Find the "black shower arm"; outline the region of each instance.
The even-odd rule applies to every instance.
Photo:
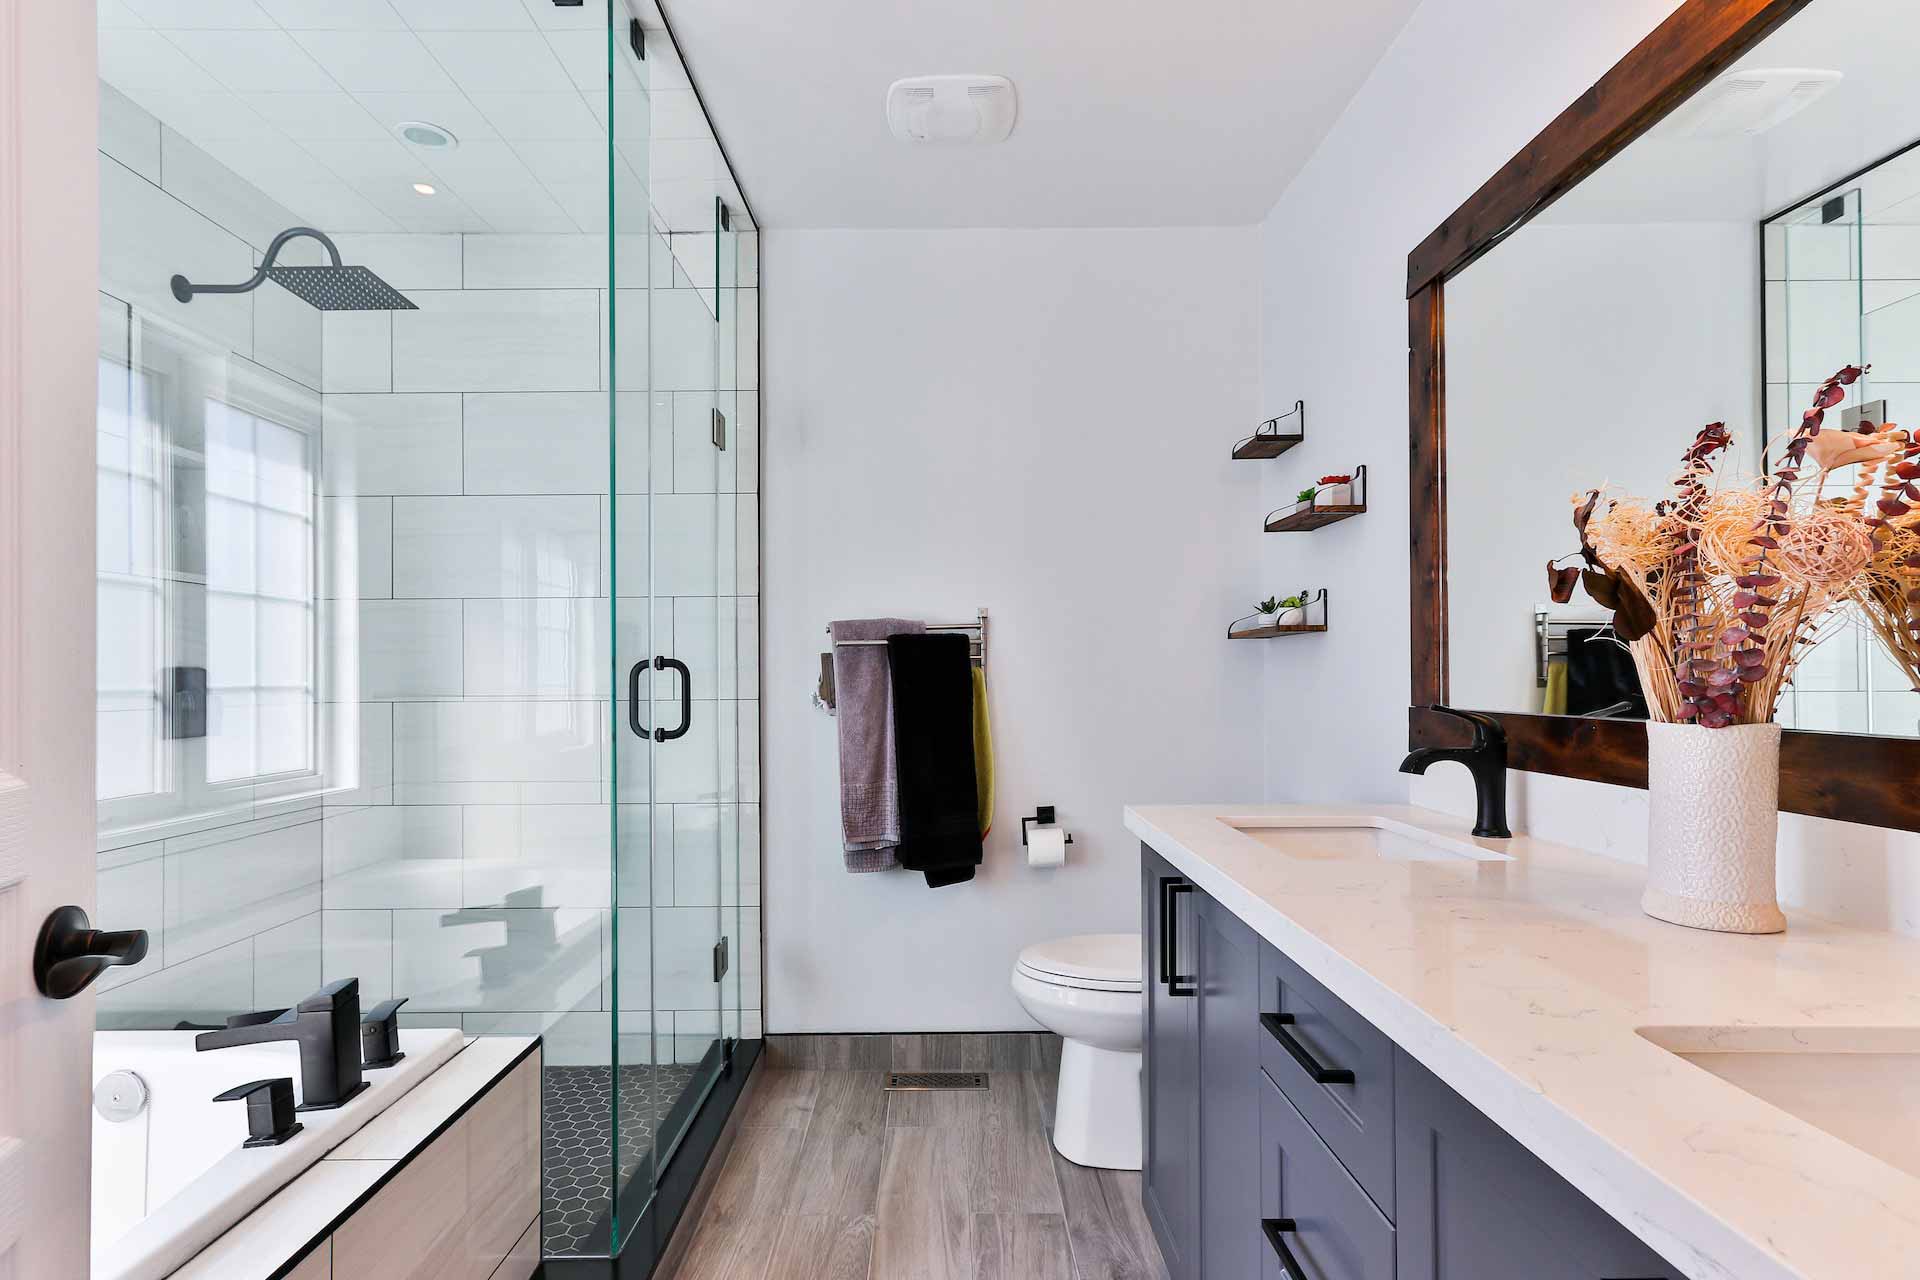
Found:
[[[331,259],[331,265],[336,268],[342,265],[341,255],[333,241],[319,230],[307,227],[294,227],[279,233],[270,243],[255,274],[245,283],[229,285],[197,285],[190,282],[182,275],[173,275],[171,283],[173,295],[181,302],[188,302],[195,293],[220,294],[237,294],[251,292],[265,282],[283,246],[292,238],[306,236],[318,240],[326,249]]]

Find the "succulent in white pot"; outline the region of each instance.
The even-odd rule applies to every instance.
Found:
[[[1271,597],[1255,606],[1261,617],[1262,626],[1287,627],[1305,625],[1308,593],[1305,589],[1294,595],[1283,598]]]

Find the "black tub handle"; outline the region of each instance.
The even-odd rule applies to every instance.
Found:
[[[1287,1013],[1262,1013],[1261,1024],[1317,1085],[1338,1084],[1351,1085],[1355,1083],[1355,1073],[1349,1069],[1325,1066],[1315,1059],[1309,1052],[1287,1029],[1296,1023],[1294,1015]]]
[[[1262,1219],[1262,1228],[1284,1271],[1289,1280],[1309,1280],[1304,1271],[1293,1256],[1284,1239],[1284,1234],[1297,1232],[1297,1225],[1292,1218]]]

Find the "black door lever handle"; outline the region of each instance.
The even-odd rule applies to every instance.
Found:
[[[34,950],[33,973],[37,990],[50,999],[68,999],[86,989],[109,967],[135,965],[147,958],[149,939],[145,930],[112,932],[93,929],[84,909],[70,904],[54,910],[44,922]]]

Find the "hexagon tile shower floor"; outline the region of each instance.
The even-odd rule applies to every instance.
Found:
[[[544,1247],[548,1256],[574,1256],[607,1251],[606,1217],[616,1183],[612,1168],[613,1105],[610,1068],[603,1066],[556,1066],[544,1072],[543,1195]],[[687,1088],[697,1070],[694,1065],[638,1064],[621,1066],[617,1122],[620,1139],[618,1185],[624,1185],[652,1155],[658,1116],[668,1110]]]

